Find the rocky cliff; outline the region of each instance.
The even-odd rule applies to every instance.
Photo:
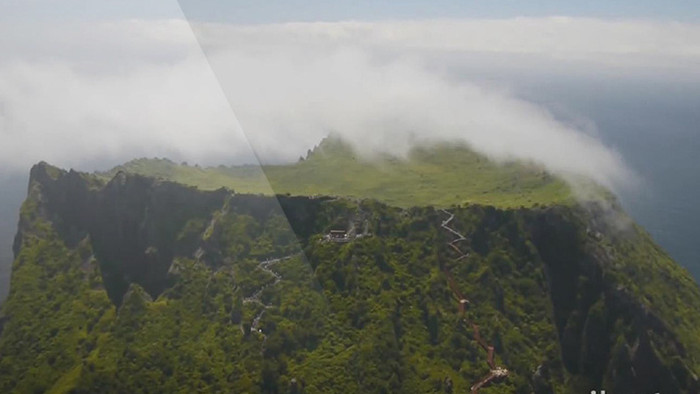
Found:
[[[90,175],[63,171],[43,163],[32,168],[28,196],[22,208],[17,236],[10,295],[2,310],[0,342],[0,392],[161,392],[187,391],[258,392],[467,392],[498,366],[508,369],[508,375],[487,381],[479,392],[563,393],[606,389],[610,393],[700,393],[700,291],[694,281],[616,208],[602,203],[572,204],[505,209],[479,205],[455,206],[443,211],[430,207],[396,208],[370,200],[236,194],[231,190],[204,191],[174,183],[120,172],[107,182]],[[339,230],[337,238],[328,236],[329,230]],[[450,232],[444,229],[450,214]]]

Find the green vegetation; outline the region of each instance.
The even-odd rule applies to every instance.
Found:
[[[547,205],[571,202],[571,192],[565,182],[552,176],[536,165],[521,162],[495,163],[464,146],[451,146],[443,145],[413,150],[406,159],[384,155],[370,160],[359,157],[348,145],[333,137],[328,137],[305,159],[293,164],[281,165],[220,167],[204,168],[178,164],[165,159],[139,159],[118,167],[102,176],[110,179],[118,170],[166,179],[211,190],[224,186],[241,193],[286,194],[306,196],[325,195],[375,199],[393,206],[404,207],[432,205],[445,207],[455,204],[475,203],[506,208],[542,204]]]
[[[309,181],[291,195],[270,196],[234,193],[223,189],[205,191],[164,180],[213,182],[210,171],[159,161],[135,161],[126,166],[136,173],[158,172],[160,180],[122,172],[111,179],[64,171],[42,164],[33,167],[29,195],[22,208],[10,294],[0,314],[0,392],[104,393],[175,392],[307,393],[461,393],[489,373],[486,352],[478,345],[472,330],[458,314],[458,300],[448,284],[447,269],[460,292],[470,300],[465,318],[479,324],[482,338],[495,347],[495,363],[510,370],[508,377],[479,391],[483,393],[587,393],[593,388],[617,392],[699,393],[700,387],[700,290],[695,282],[622,213],[605,203],[573,204],[563,183],[522,165],[483,164],[480,170],[493,172],[467,188],[466,200],[475,201],[475,190],[500,189],[489,199],[500,207],[471,204],[446,207],[455,216],[449,225],[465,237],[458,247],[469,254],[461,259],[447,243],[455,238],[441,225],[448,215],[428,204],[450,204],[445,182],[405,195],[375,174],[390,172],[404,181],[450,168],[453,155],[479,168],[480,158],[461,148],[440,147],[414,152],[408,161],[385,158],[382,165],[348,160],[351,154],[343,145],[326,143],[301,163],[276,169]],[[295,196],[335,173],[327,188],[353,196],[378,181],[377,199]],[[324,237],[332,229],[348,230],[348,242],[334,242]],[[547,204],[536,206],[522,203],[539,195]],[[506,180],[521,172],[520,190]],[[367,179],[355,179],[346,169],[365,173]],[[422,202],[427,206],[404,208],[400,205]],[[216,169],[218,175],[242,169]],[[456,167],[447,177],[462,177]],[[428,191],[439,198],[427,202]]]
[[[119,305],[110,304],[99,274],[99,258],[90,246],[99,242],[99,231],[89,229],[76,251],[66,248],[55,230],[48,229],[50,235],[37,241],[25,234],[6,314],[11,317],[0,344],[4,357],[0,369],[0,390],[74,392],[207,391],[339,393],[356,392],[444,392],[448,379],[459,393],[488,373],[484,355],[456,315],[456,305],[440,269],[448,260],[444,234],[435,225],[442,217],[433,209],[416,209],[409,213],[372,202],[358,203],[320,199],[283,199],[282,208],[309,214],[295,217],[291,224],[303,238],[304,254],[300,256],[296,237],[270,197],[232,195],[209,213],[209,221],[196,210],[190,210],[191,219],[180,222],[181,230],[160,228],[186,243],[199,233],[200,259],[176,255],[168,274],[172,285],[153,299],[138,283],[132,282]],[[513,370],[512,379],[487,392],[512,391],[529,392],[533,364],[551,359],[555,386],[563,385],[564,374],[556,352],[555,329],[549,318],[548,296],[544,291],[542,268],[528,269],[501,283],[485,262],[503,259],[520,268],[530,256],[516,257],[516,250],[494,233],[499,246],[483,255],[475,255],[454,270],[464,291],[473,293],[476,304],[470,315],[482,321],[483,335],[498,344],[499,359]],[[322,241],[324,230],[354,221],[366,221],[368,236],[347,244]],[[293,256],[271,267],[282,279],[275,285],[272,276],[257,267],[259,261],[279,256]],[[39,365],[40,375],[19,372],[52,354],[68,354],[68,359]],[[18,337],[27,323],[36,344],[29,352],[13,346],[27,341]],[[56,301],[48,303],[41,297],[26,301],[36,290],[24,284],[40,287]],[[527,304],[515,290],[528,283],[532,291]],[[251,332],[250,327],[266,304],[259,326],[262,332]],[[482,212],[460,217],[476,226]],[[65,283],[56,280],[56,271],[65,271],[72,281]],[[244,300],[262,289],[261,304]],[[85,260],[94,265],[89,276],[83,273]],[[501,301],[494,303],[493,290],[500,292]],[[134,186],[129,180],[120,182],[126,190]],[[51,187],[46,187],[44,196],[51,200]],[[149,185],[155,195],[161,185]],[[57,262],[45,267],[46,258]],[[525,319],[533,323],[519,328]]]

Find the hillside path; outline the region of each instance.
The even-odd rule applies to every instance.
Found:
[[[471,386],[470,390],[472,394],[478,394],[480,389],[485,386],[500,381],[509,375],[508,370],[495,364],[494,359],[495,350],[493,346],[488,344],[481,336],[479,330],[479,326],[474,322],[470,323],[466,316],[466,308],[471,302],[468,298],[461,293],[447,265],[445,265],[444,270],[450,288],[457,299],[458,303],[458,312],[462,320],[466,327],[472,326],[473,332],[473,336],[479,346],[487,352],[487,363],[490,369],[489,373],[478,382]],[[446,244],[459,255],[454,260],[455,262],[460,260],[469,256],[469,253],[463,252],[456,244],[467,240],[468,239],[449,225],[454,219],[454,214],[446,210],[442,209],[440,210],[449,217],[441,222],[441,227],[456,237],[451,241]]]
[[[262,302],[261,297],[263,291],[269,287],[277,285],[282,279],[282,275],[279,273],[272,270],[270,267],[282,261],[290,259],[299,255],[299,253],[295,253],[293,254],[273,259],[267,259],[260,262],[259,263],[256,268],[268,273],[274,277],[274,281],[266,284],[257,289],[252,295],[243,299],[243,303],[257,303],[263,307],[261,311],[255,316],[251,324],[250,331],[259,333],[263,338],[263,349],[268,336],[259,328],[261,320],[266,310],[274,306],[271,304],[266,304]],[[243,330],[242,325],[240,330]]]

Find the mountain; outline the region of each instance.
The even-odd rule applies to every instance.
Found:
[[[700,290],[695,282],[610,200],[574,201],[563,182],[530,165],[482,163],[463,148],[436,147],[420,151],[404,161],[385,157],[384,166],[355,161],[347,150],[335,155],[323,145],[297,164],[264,168],[278,195],[241,193],[234,187],[245,168],[200,169],[163,161],[135,161],[110,174],[89,174],[61,170],[42,162],[31,169],[28,196],[22,207],[14,249],[11,289],[0,319],[0,392],[258,392],[262,393],[469,392],[472,386],[481,393],[578,393],[604,389],[612,393],[700,393]],[[418,181],[436,168],[455,164],[428,187]],[[213,185],[216,174],[231,188],[197,188],[182,182]],[[126,171],[141,165],[142,172],[154,172],[154,162],[163,166],[159,178]],[[401,184],[386,173],[407,181],[402,192],[388,186]],[[460,176],[460,159],[473,164]],[[322,177],[330,173],[339,179],[325,184]],[[471,178],[477,185],[451,185]],[[437,203],[427,204],[430,190]]]
[[[106,181],[120,171],[155,177],[196,186],[205,190],[213,190],[225,186],[242,193],[313,195],[322,195],[377,199],[389,205],[406,208],[414,206],[445,206],[473,203],[506,208],[571,202],[571,190],[565,182],[547,173],[543,168],[531,163],[513,162],[498,164],[462,145],[442,145],[412,150],[405,159],[384,154],[368,160],[355,153],[349,145],[338,138],[332,136],[327,138],[296,163],[280,165],[216,167],[206,168],[175,163],[166,159],[140,159],[132,161],[101,175]]]

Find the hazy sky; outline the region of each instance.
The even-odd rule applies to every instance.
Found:
[[[257,1],[219,0],[152,0],[147,2],[134,0],[4,0],[0,19],[13,20],[20,18],[56,20],[137,18],[169,18],[182,16],[178,5],[182,5],[189,18],[200,20],[242,23],[267,23],[297,21],[379,20],[394,19],[420,19],[441,17],[470,18],[502,18],[520,16],[545,16],[560,15],[611,18],[638,18],[669,19],[685,21],[697,21],[699,16],[697,2],[692,0],[656,1],[652,0],[591,0],[583,2],[563,2],[559,0],[534,0],[526,2],[511,0],[438,0],[428,1],[408,0],[399,2],[391,0],[337,0],[332,2],[320,0],[270,0],[262,2]]]
[[[0,22],[0,113],[0,166],[6,171],[25,171],[33,163],[43,159],[62,166],[84,168],[110,165],[139,156],[164,156],[206,164],[254,162],[252,150],[265,162],[292,161],[330,132],[340,133],[369,155],[376,150],[404,154],[413,144],[444,140],[461,140],[497,160],[521,159],[538,161],[557,174],[585,174],[612,188],[636,178],[615,150],[598,141],[596,124],[572,111],[565,118],[521,97],[516,86],[522,79],[552,76],[604,80],[614,85],[618,80],[698,81],[700,71],[700,31],[690,2],[665,3],[663,8],[655,2],[587,2],[583,5],[563,5],[553,1],[528,2],[527,7],[513,1],[493,2],[340,2],[329,8],[326,2],[214,2],[172,1],[21,1],[6,1]]]

